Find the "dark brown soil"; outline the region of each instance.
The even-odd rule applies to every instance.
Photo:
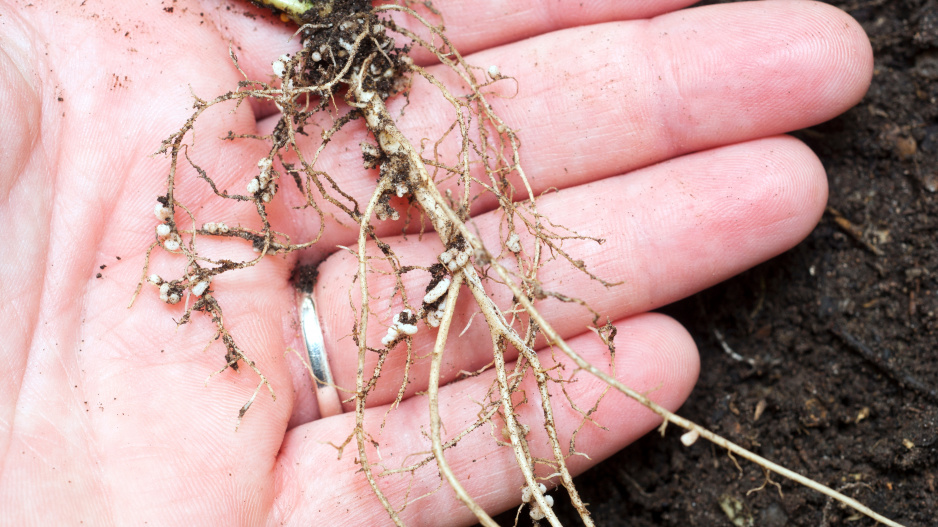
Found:
[[[830,209],[812,235],[796,248],[740,276],[663,310],[688,326],[701,350],[702,372],[697,387],[679,413],[768,458],[844,492],[908,527],[938,525],[938,243],[938,0],[855,0],[831,1],[861,22],[871,39],[877,60],[870,93],[858,106],[837,119],[797,134],[819,154],[830,176]],[[876,523],[834,504],[824,496],[777,477],[782,493],[771,484],[758,491],[765,481],[762,469],[741,460],[741,472],[727,454],[702,440],[687,449],[677,440],[680,432],[672,427],[663,439],[655,432],[579,478],[577,483],[584,499],[590,502],[597,526],[871,526]],[[565,525],[580,525],[569,505],[557,508]],[[719,342],[718,333],[730,349],[755,365],[732,358]],[[511,525],[513,514],[499,516],[500,524]],[[725,513],[720,503],[739,507],[736,513]]]

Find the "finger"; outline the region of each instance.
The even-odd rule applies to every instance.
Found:
[[[563,29],[619,20],[629,20],[649,18],[685,7],[695,2],[685,0],[639,1],[605,1],[585,3],[555,2],[548,0],[527,0],[515,2],[504,2],[497,0],[485,0],[474,2],[454,2],[438,6],[443,15],[447,34],[456,49],[463,55]],[[407,16],[393,16],[394,20],[403,26],[422,34],[426,33],[418,22]],[[419,50],[416,58],[428,62],[434,59],[426,50]],[[434,21],[432,15],[429,20]]]
[[[807,2],[761,2],[718,5],[662,16],[648,22],[626,22],[567,30],[480,53],[469,58],[473,64],[495,64],[518,80],[518,95],[511,99],[490,99],[505,121],[520,130],[522,163],[536,195],[550,188],[563,188],[612,176],[689,152],[790,131],[828,120],[857,102],[868,87],[872,64],[870,46],[860,26],[844,13],[826,5]],[[367,203],[377,174],[362,170],[359,142],[371,140],[357,121],[333,139],[332,157],[322,157],[316,166],[342,181],[343,189],[362,203]],[[452,121],[452,109],[424,83],[417,82],[398,124],[416,145],[423,138],[439,138]],[[357,237],[357,228],[328,226],[323,246],[348,245]],[[318,230],[318,221],[297,217],[298,239],[307,239]],[[456,141],[442,145],[443,160],[455,166]],[[377,225],[379,234],[401,232],[404,220]],[[474,212],[488,210],[496,203],[490,195],[473,202]],[[397,117],[404,100],[393,99],[390,112]],[[441,187],[462,194],[452,178]],[[436,67],[434,74],[446,79],[449,74]],[[343,213],[327,204],[325,209],[342,217]],[[415,218],[410,227],[416,229],[419,223]],[[523,188],[515,178],[515,188]]]
[[[311,423],[288,432],[278,459],[277,477],[279,493],[274,504],[275,520],[291,524],[323,523],[370,524],[386,515],[354,461],[358,455],[354,441],[337,460],[334,446],[342,443],[354,427],[354,414],[345,414]],[[647,314],[618,322],[616,373],[622,382],[668,408],[676,409],[691,391],[700,366],[693,340],[679,324],[659,314]],[[523,483],[510,448],[496,446],[492,434],[500,435],[500,427],[483,426],[462,439],[457,447],[446,450],[446,459],[467,491],[490,513],[500,512],[520,502]],[[600,404],[594,420],[609,431],[588,424],[577,434],[576,449],[591,457],[571,456],[566,459],[573,473],[579,473],[640,437],[659,423],[661,419],[616,392],[611,392]],[[407,525],[468,525],[476,521],[458,501],[445,483],[441,483],[436,466],[432,463],[413,473],[379,478],[379,484],[395,508],[431,492],[402,511],[402,518]],[[430,451],[427,397],[412,397],[385,415],[388,407],[376,407],[366,412],[366,428],[379,443],[381,468],[390,470],[418,462]],[[494,381],[492,372],[442,387],[439,408],[445,428],[444,441],[455,436],[476,419],[479,409],[477,402],[486,400],[486,391]],[[561,446],[566,451],[572,433],[584,420],[554,386],[552,401]],[[520,408],[519,420],[532,428],[529,438],[534,456],[551,457],[537,402],[532,401]],[[600,382],[580,371],[566,389],[579,408],[590,408],[604,388]],[[594,335],[575,338],[569,343],[593,364],[609,364],[608,350]],[[565,365],[564,375],[569,378],[576,368],[564,358],[545,352],[539,353],[546,368],[556,361]],[[531,399],[538,391],[530,381],[522,387]],[[369,459],[377,464],[380,456],[369,447]]]
[[[606,288],[560,259],[549,261],[539,274],[544,289],[582,298],[603,317],[620,318],[650,310],[692,294],[791,248],[810,232],[822,214],[827,193],[824,169],[811,150],[791,137],[775,137],[690,155],[622,176],[544,196],[539,202],[538,211],[553,222],[585,235],[605,238],[602,246],[586,240],[566,240],[562,247],[575,259],[582,259],[590,272],[619,286]],[[352,389],[357,371],[357,345],[350,337],[360,299],[357,283],[351,286],[358,265],[355,256],[343,251],[322,262],[315,292],[323,324],[327,351],[338,385]],[[488,329],[467,291],[462,292],[452,330],[457,336],[466,326],[465,335],[450,342],[455,351],[443,365],[443,381],[453,380],[463,371],[474,371],[491,361],[485,342],[489,342]],[[368,286],[371,294],[367,344],[379,349],[392,317],[403,308],[399,297],[389,298],[394,288],[394,275],[369,273]],[[592,319],[591,313],[576,304],[548,300],[538,303],[538,308],[565,338],[583,332]],[[402,384],[408,359],[403,343],[390,352],[371,400],[376,405],[392,401]],[[443,249],[436,237],[424,235],[421,242],[416,237],[384,239],[407,264],[430,266]],[[506,234],[499,213],[489,213],[473,220],[490,251],[497,254]],[[401,277],[412,306],[418,309],[430,278],[426,271],[412,271]],[[430,359],[417,360],[409,372],[408,395],[425,389]],[[436,333],[421,322],[413,341],[415,357],[427,357],[432,348]],[[512,292],[490,283],[493,299],[504,309],[511,307]],[[365,371],[369,376],[378,357],[369,353]],[[529,252],[530,240],[522,239]]]
[[[447,35],[460,53],[465,54],[565,28],[611,21],[647,18],[692,4],[692,0],[656,0],[607,1],[583,3],[554,2],[547,0],[530,0],[507,2],[496,0],[480,0],[472,2],[453,2],[438,6],[442,13]],[[299,47],[299,39],[287,40],[297,29],[293,23],[285,23],[268,9],[247,5],[233,6],[213,0],[202,2],[204,13],[238,49],[242,67],[250,78],[265,78],[271,75],[271,61],[285,53],[294,53]],[[396,13],[391,16],[404,27],[426,34],[422,26],[413,18]],[[420,63],[428,63],[432,56],[424,50],[415,50],[413,58]],[[419,12],[434,23],[440,19],[420,8]]]

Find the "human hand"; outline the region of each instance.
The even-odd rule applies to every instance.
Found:
[[[166,306],[147,290],[126,310],[153,232],[153,198],[165,189],[166,160],[147,156],[190,115],[190,90],[204,99],[232,88],[241,78],[226,56],[231,40],[249,77],[265,78],[271,60],[287,49],[290,30],[262,11],[204,0],[169,4],[0,2],[0,160],[2,244],[0,279],[6,328],[0,349],[4,375],[0,384],[0,509],[12,524],[129,524],[381,524],[387,518],[348,451],[338,460],[335,448],[355,426],[351,413],[320,419],[304,365],[285,349],[298,346],[293,290],[288,280],[294,259],[267,258],[258,266],[221,277],[213,285],[225,308],[226,323],[273,385],[278,400],[260,395],[236,432],[236,415],[258,381],[245,369],[204,379],[224,365],[217,343],[205,350],[215,328],[199,317],[177,330],[181,306]],[[529,10],[488,0],[442,6],[453,40],[475,65],[493,64],[519,80],[519,96],[503,103],[502,115],[521,132],[523,160],[537,194],[555,186],[562,191],[542,198],[538,209],[554,222],[608,240],[604,245],[565,244],[600,277],[625,284],[608,290],[580,276],[545,270],[545,288],[573,292],[616,321],[619,379],[669,408],[677,408],[691,391],[699,367],[693,341],[675,321],[649,311],[725,279],[794,245],[815,226],[827,198],[823,167],[802,143],[779,134],[827,120],[859,101],[871,77],[871,51],[862,30],[846,15],[823,4],[768,2],[713,6],[639,20],[692,2],[611,2],[586,9],[577,3]],[[311,258],[324,260],[316,293],[336,383],[354,388],[357,349],[347,336],[353,323],[347,295],[354,259],[334,246],[354,244],[355,230],[332,224]],[[521,482],[511,455],[486,433],[474,433],[446,455],[471,494],[493,512],[519,503]],[[199,161],[225,184],[247,181],[263,145],[212,141],[231,130],[270,129],[273,108],[257,105],[211,115],[197,132]],[[492,360],[483,324],[475,324],[449,351],[440,406],[450,426],[473,418],[491,380],[486,374],[456,382],[460,370],[474,371]],[[608,456],[658,424],[656,416],[611,394],[594,418],[609,431],[585,427],[576,444],[593,459],[569,458],[576,472]],[[429,450],[425,435],[426,360],[417,362],[405,399],[380,432],[381,456],[392,467],[409,453]],[[351,130],[332,145],[322,163],[361,201],[374,177],[359,171],[362,130]],[[408,525],[468,524],[475,521],[445,487],[401,512]],[[576,350],[603,364],[605,347],[583,330],[589,319],[567,305],[545,305],[545,314]],[[381,485],[396,504],[439,487],[439,475],[431,465],[409,476],[384,478]],[[379,423],[396,395],[403,358],[394,355],[371,397],[370,422]],[[433,135],[435,103],[415,92],[400,125],[413,139]],[[401,254],[429,263],[440,250],[431,237],[394,240],[392,224],[382,231]],[[200,181],[182,186],[202,217],[227,215]],[[274,213],[301,240],[316,233],[282,202]],[[583,376],[568,388],[578,400],[594,400],[603,386]],[[582,421],[578,413],[563,408],[557,415],[563,439]],[[432,333],[424,330],[415,340],[419,356],[427,354]],[[461,329],[472,315],[467,306],[453,325]],[[173,258],[159,254],[153,266],[168,268]]]

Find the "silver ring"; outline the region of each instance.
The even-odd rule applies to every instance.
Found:
[[[304,346],[308,355],[314,378],[314,387],[321,417],[328,417],[342,413],[341,401],[333,379],[326,354],[323,334],[312,296],[303,292],[300,303],[300,321]]]

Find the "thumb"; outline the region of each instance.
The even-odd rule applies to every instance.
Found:
[[[0,361],[7,372],[0,383],[0,401],[15,401],[26,363],[30,337],[38,319],[44,271],[47,264],[50,219],[52,208],[51,172],[48,157],[42,154],[40,133],[43,128],[42,100],[40,96],[37,62],[28,46],[32,39],[16,22],[16,13],[3,12],[4,23],[0,31],[0,144],[0,248],[0,290],[3,300],[0,304],[0,320],[4,321],[3,337],[0,341]],[[0,412],[0,422],[11,422],[8,418],[13,409],[4,407]]]

